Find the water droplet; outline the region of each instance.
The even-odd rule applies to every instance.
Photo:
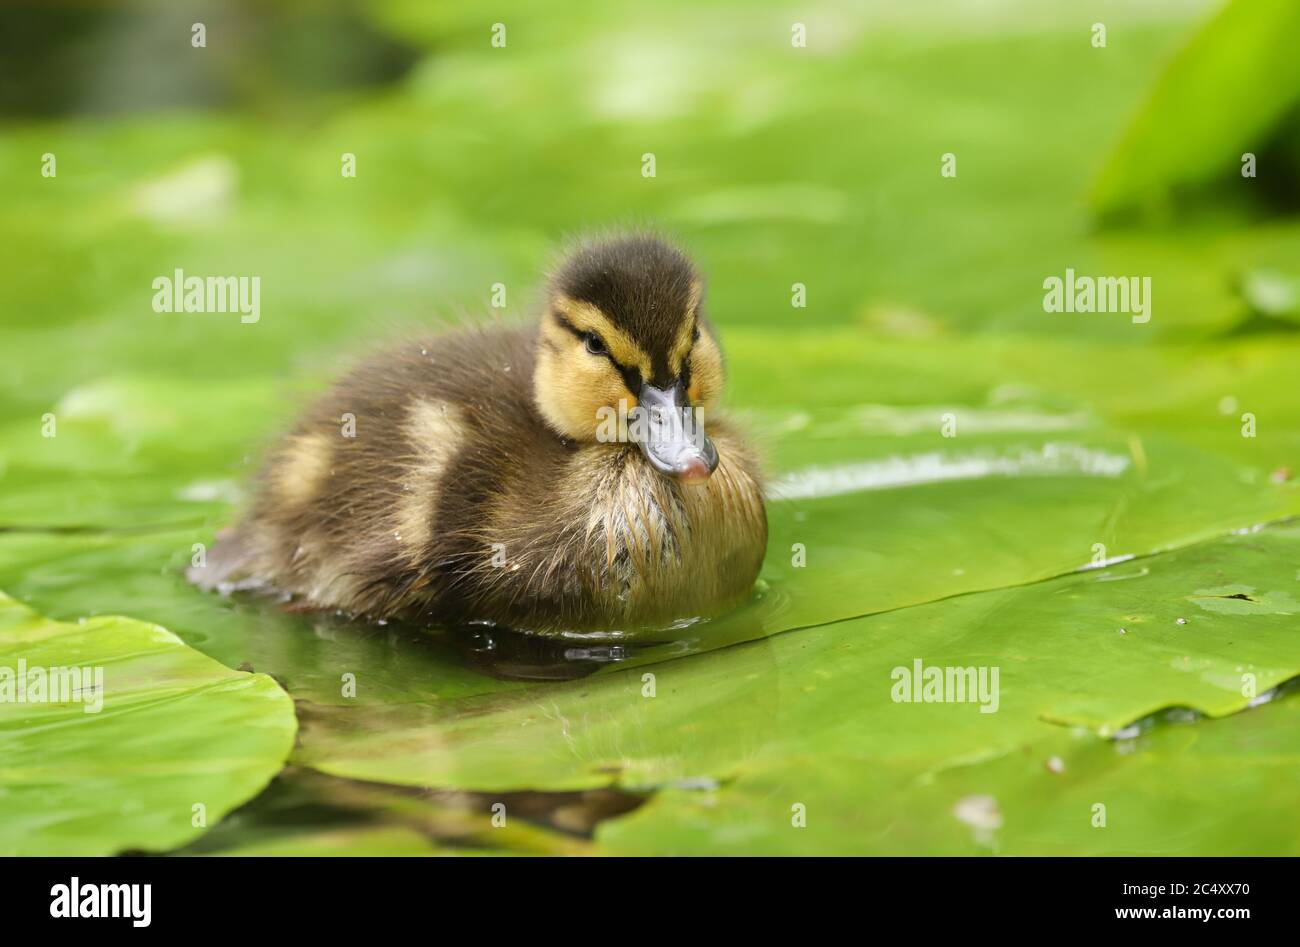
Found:
[[[973,795],[962,798],[954,807],[953,813],[956,818],[972,827],[975,831],[976,839],[987,844],[991,839],[991,834],[1002,826],[1003,820],[996,799],[988,795]]]

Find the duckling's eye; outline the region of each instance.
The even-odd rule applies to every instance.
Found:
[[[588,332],[583,334],[586,350],[591,354],[601,356],[608,354],[608,350],[600,337],[593,332]]]
[[[698,342],[701,335],[701,331],[698,322],[693,329],[692,342]]]

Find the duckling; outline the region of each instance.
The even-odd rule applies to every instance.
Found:
[[[580,244],[554,272],[536,326],[482,326],[404,342],[367,359],[318,400],[269,453],[243,520],[219,537],[205,566],[190,569],[190,579],[205,588],[273,588],[305,608],[336,609],[368,617],[456,623],[483,621],[540,634],[642,629],[724,610],[748,597],[764,556],[768,532],[758,459],[742,433],[715,410],[725,379],[716,331],[703,312],[704,281],[685,253],[656,235],[633,234]]]

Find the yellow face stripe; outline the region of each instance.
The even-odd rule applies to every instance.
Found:
[[[699,280],[693,280],[690,287],[687,309],[670,354],[669,366],[674,374],[679,376],[694,344],[694,336],[698,323],[698,310],[702,295],[703,286]]]
[[[691,378],[688,395],[692,404],[704,406],[711,409],[715,406],[723,387],[724,376],[721,352],[716,341],[707,329],[702,328],[699,340],[690,352]]]
[[[626,367],[638,369],[644,379],[652,376],[650,359],[628,335],[612,323],[599,308],[591,304],[564,296],[558,296],[554,302],[555,308],[580,332],[592,332],[599,336],[616,362]]]

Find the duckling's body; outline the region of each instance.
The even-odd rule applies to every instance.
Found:
[[[705,420],[717,464],[710,476],[687,444],[682,450],[684,475],[643,444],[598,440],[584,422],[615,394],[610,376],[643,384],[642,400],[662,390],[649,382],[657,372],[685,394],[693,384],[701,402],[715,398],[722,367],[710,335],[707,356],[698,340],[675,363],[633,326],[608,297],[595,301],[574,295],[573,264],[560,275],[540,328],[481,328],[402,344],[371,358],[338,382],[270,453],[245,520],[219,542],[206,566],[191,573],[204,586],[265,583],[309,605],[370,615],[444,621],[486,620],[536,632],[634,628],[717,611],[747,596],[764,557],[766,522],[756,458],[732,426],[711,412]],[[613,277],[621,291],[642,292],[667,262],[680,279],[684,258],[652,238],[631,238],[578,269]],[[697,279],[666,294],[682,304],[673,319],[700,318]],[[668,310],[666,297],[639,301]],[[670,342],[682,336],[663,329]]]

